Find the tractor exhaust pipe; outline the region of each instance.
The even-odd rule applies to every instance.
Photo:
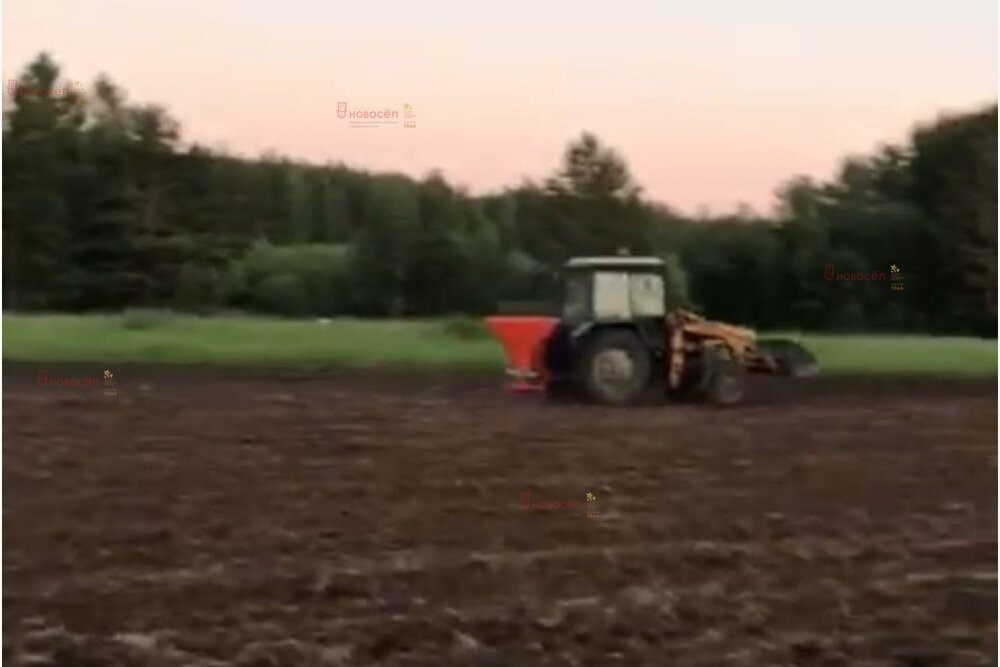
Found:
[[[557,320],[551,317],[537,316],[492,316],[485,318],[486,325],[502,345],[507,359],[507,374],[511,379],[508,389],[513,392],[539,391],[545,387],[545,370],[542,356],[544,349],[544,342],[557,324]]]

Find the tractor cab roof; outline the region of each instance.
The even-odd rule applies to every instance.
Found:
[[[663,270],[664,262],[659,258],[650,256],[644,257],[620,256],[596,256],[572,258],[564,264],[564,269],[587,269],[594,270],[601,269],[633,271],[638,270]]]

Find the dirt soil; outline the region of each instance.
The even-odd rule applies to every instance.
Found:
[[[115,368],[117,397],[98,389],[38,387],[35,365],[5,365],[3,404],[3,658],[19,665],[824,665],[989,665],[997,662],[997,398],[995,381],[872,379],[758,380],[744,406],[723,410],[696,405],[610,409],[505,394],[495,377],[389,372],[310,372],[133,366]],[[49,365],[49,377],[100,376],[103,368]]]

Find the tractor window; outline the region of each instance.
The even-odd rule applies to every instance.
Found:
[[[625,271],[603,270],[595,273],[594,278],[593,308],[595,318],[599,320],[611,320],[615,321],[628,320],[632,316],[630,304],[630,274]]]
[[[579,322],[588,318],[590,310],[589,296],[590,276],[586,274],[567,275],[565,282],[565,291],[563,315],[564,320],[572,322]]]
[[[636,317],[658,317],[663,315],[665,311],[665,304],[664,281],[660,275],[652,273],[636,273],[629,276],[629,286],[630,304],[632,315]]]

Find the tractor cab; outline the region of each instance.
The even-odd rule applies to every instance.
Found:
[[[569,260],[564,267],[562,322],[573,324],[581,324],[592,321],[614,321],[623,322],[647,318],[663,318],[666,311],[664,277],[664,263],[657,257],[629,257],[613,256],[576,258]]]

